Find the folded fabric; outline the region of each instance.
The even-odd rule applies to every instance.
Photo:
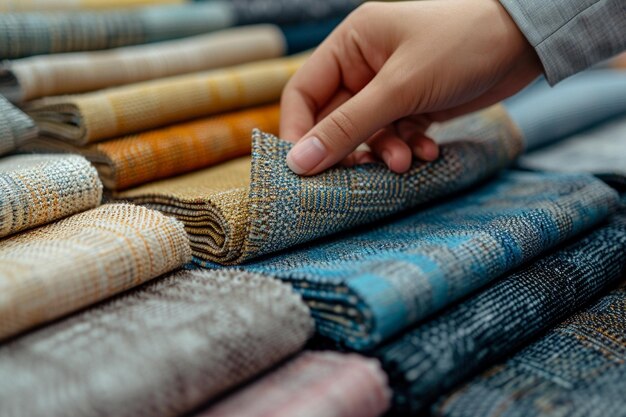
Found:
[[[524,344],[539,336],[543,331],[567,318],[626,276],[626,209],[619,214],[612,217],[611,221],[573,243],[525,267],[480,293],[466,300],[430,322],[417,327],[375,353],[388,373],[394,394],[394,408],[396,412],[416,413],[428,406],[441,395],[488,366],[512,353]],[[472,416],[486,415],[490,413],[475,411]]]
[[[102,185],[95,170],[85,158],[74,155],[61,156],[51,155],[21,155],[0,158],[0,238],[4,236],[47,223],[75,213],[90,209],[99,205],[102,198]]]
[[[301,349],[314,330],[308,311],[300,299],[289,287],[269,278],[238,272],[209,273],[182,272],[160,280],[6,344],[0,348],[0,374],[11,377],[0,378],[0,399],[4,416],[131,416],[148,415],[158,417],[180,416],[224,391],[241,383]]]
[[[626,398],[624,394],[624,382],[626,374],[626,290],[623,286],[597,301],[594,305],[570,318],[503,364],[495,367],[452,394],[433,410],[435,415],[452,417],[471,416],[495,416],[502,417],[525,416],[572,416],[597,417],[626,415]]]
[[[14,150],[21,145],[36,137],[38,132],[37,128],[33,120],[28,116],[8,102],[4,97],[0,95],[0,156]]]
[[[251,143],[250,133],[255,127],[277,134],[279,127],[279,105],[269,105],[196,120],[154,130],[89,145],[85,147],[74,146],[62,141],[44,137],[31,141],[19,150],[33,152],[73,152],[82,154],[94,164],[105,187],[112,190],[121,190],[156,180],[170,177],[209,166],[250,153]]]
[[[0,338],[8,337],[121,292],[181,266],[190,260],[188,240],[180,223],[157,212],[131,205],[105,205],[100,207],[33,230],[0,241],[0,333]]]
[[[390,392],[386,383],[386,377],[377,361],[352,354],[342,354],[331,352],[305,352],[285,365],[246,388],[233,394],[225,400],[197,415],[206,417],[379,417],[389,408]]]
[[[228,27],[234,24],[233,10],[224,1],[210,1],[212,2],[174,5],[161,5],[125,10],[98,12],[50,12],[6,13],[0,14],[0,50],[4,59],[11,59],[32,55],[106,49],[122,46],[152,42],[194,35]]]
[[[82,95],[50,97],[37,100],[28,105],[27,110],[41,129],[41,133],[77,144],[84,144],[182,121],[248,106],[276,101],[289,78],[304,60],[304,55],[241,65],[234,67],[143,82]]]
[[[237,264],[255,257],[283,249],[362,224],[371,222],[470,186],[503,168],[520,152],[520,139],[514,136],[484,136],[480,139],[460,141],[443,146],[440,159],[432,163],[416,162],[406,174],[399,175],[391,172],[382,164],[370,164],[349,169],[335,168],[317,176],[309,178],[296,175],[286,166],[285,157],[292,145],[273,136],[256,131],[253,135],[253,157],[240,159],[212,168],[176,178],[149,184],[120,193],[116,197],[158,209],[183,221],[190,236],[195,257],[198,262],[205,260],[225,264]]]
[[[43,0],[3,0],[0,4],[0,12],[6,12],[29,11],[54,10],[68,10],[103,9],[124,8],[141,6],[159,4],[174,4],[187,2],[184,0]]]
[[[327,0],[321,1],[299,0],[229,0],[230,7],[232,7],[236,22],[240,25],[247,25],[261,22],[284,23],[307,22],[326,19],[338,16],[345,16],[365,0]]]

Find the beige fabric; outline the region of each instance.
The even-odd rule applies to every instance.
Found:
[[[100,9],[111,9],[123,7],[134,7],[159,4],[178,4],[185,3],[187,0],[0,0],[0,12],[13,12],[32,11],[55,10],[71,10]]]

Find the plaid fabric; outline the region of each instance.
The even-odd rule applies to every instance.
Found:
[[[20,145],[26,143],[30,140],[34,139],[37,135],[37,129],[32,119],[21,111],[9,103],[4,97],[0,95],[0,156],[12,151]]]
[[[33,102],[26,109],[40,127],[42,133],[78,144],[84,144],[199,117],[252,105],[261,104],[278,100],[284,85],[304,60],[304,56],[263,61],[234,67],[144,82],[81,95],[44,98]]]
[[[73,10],[96,9],[104,9],[126,7],[133,7],[158,4],[170,4],[183,3],[187,0],[42,0],[2,0],[0,3],[0,12],[7,12],[53,10]]]
[[[44,224],[75,213],[95,207],[100,204],[102,196],[102,185],[94,168],[81,156],[20,155],[0,159],[0,238],[23,230]]]
[[[394,408],[398,411],[416,413],[462,381],[508,355],[552,326],[567,318],[625,276],[626,270],[626,210],[613,217],[611,221],[573,243],[525,267],[480,293],[452,308],[437,318],[406,333],[402,337],[376,352],[389,374],[394,394]],[[470,408],[474,413],[462,415],[482,416],[489,414]]]
[[[0,305],[0,338],[7,337],[86,306],[128,289],[176,268],[191,260],[188,240],[180,223],[159,213],[132,205],[106,205],[75,215],[55,223],[27,232],[0,241],[0,291],[2,298]]]
[[[210,117],[94,144],[84,147],[76,147],[61,141],[48,138],[40,138],[21,148],[22,151],[48,152],[76,152],[82,154],[95,165],[106,188],[114,190],[121,190],[156,180],[170,177],[209,166],[250,153],[251,142],[250,133],[255,127],[277,134],[279,127],[279,105],[269,105]]]
[[[139,416],[170,417],[182,415],[224,391],[237,385],[301,349],[314,329],[305,305],[289,287],[269,278],[236,272],[214,273],[183,272],[160,280],[25,336],[0,347],[0,374],[11,378],[0,378],[0,401],[4,416],[64,416]]]
[[[389,408],[390,393],[386,383],[386,377],[382,371],[378,362],[353,354],[347,355],[331,352],[305,352],[277,370],[198,415],[204,417],[343,417],[379,417]]]
[[[442,148],[442,156],[435,162],[427,164],[417,162],[406,174],[398,175],[391,172],[382,164],[371,164],[350,169],[336,168],[311,178],[305,178],[294,174],[284,162],[291,145],[272,136],[257,131],[253,135],[252,169],[247,158],[188,175],[143,186],[118,194],[119,199],[128,199],[175,216],[185,223],[197,262],[205,260],[228,264],[236,264],[255,257],[283,249],[362,224],[374,221],[465,188],[493,174],[507,165],[520,152],[520,139],[514,136],[496,135],[448,144]]]
[[[503,364],[495,367],[452,394],[434,410],[434,415],[454,417],[471,416],[495,416],[502,417],[525,416],[572,416],[597,417],[626,415],[626,398],[624,394],[624,382],[626,378],[626,289],[622,287],[597,301],[594,305],[570,318]]]
[[[236,22],[240,25],[245,25],[262,22],[284,23],[307,22],[326,19],[338,16],[345,16],[363,2],[363,0],[327,0],[321,1],[299,0],[229,0],[230,6],[233,8]]]

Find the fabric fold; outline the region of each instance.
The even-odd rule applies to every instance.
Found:
[[[21,145],[25,144],[37,137],[38,130],[33,120],[19,109],[15,107],[2,96],[0,94],[0,156],[12,151]]]
[[[157,212],[133,205],[105,205],[37,229],[22,233],[0,241],[0,340],[97,302],[177,268],[189,261],[191,256],[187,237],[181,223]]]

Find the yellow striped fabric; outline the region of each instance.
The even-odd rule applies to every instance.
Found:
[[[121,8],[144,6],[160,4],[181,4],[186,2],[186,0],[0,0],[0,12],[15,12],[57,10],[83,10],[96,9],[94,10]]]

